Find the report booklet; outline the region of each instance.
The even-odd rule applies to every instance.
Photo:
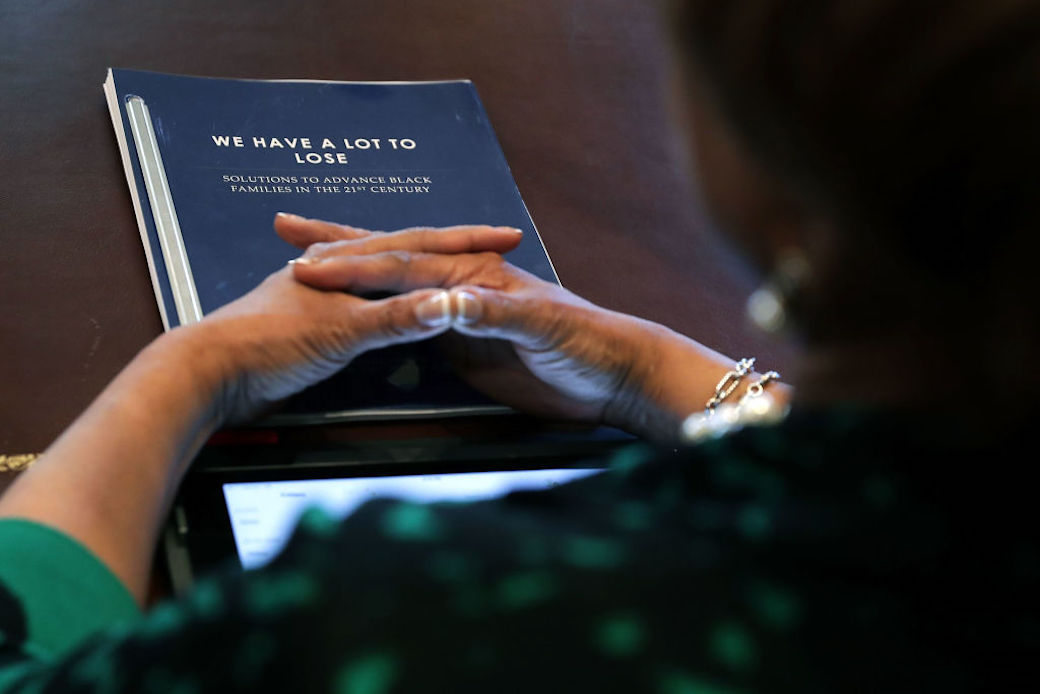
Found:
[[[378,230],[463,224],[519,227],[526,233],[520,246],[505,257],[543,280],[559,281],[518,190],[474,85],[466,80],[431,82],[335,82],[304,80],[247,80],[184,76],[110,68],[104,87],[163,324],[168,329],[192,322],[246,293],[300,252],[274,235],[271,222],[278,211]],[[460,382],[429,343],[388,348],[361,356],[334,378],[295,397],[272,420],[281,423],[462,414],[502,410]]]

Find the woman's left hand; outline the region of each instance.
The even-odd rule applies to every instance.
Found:
[[[329,376],[365,350],[429,337],[447,330],[451,323],[450,296],[442,289],[423,289],[378,300],[304,286],[286,268],[274,273],[248,294],[194,324],[172,330],[149,345],[106,388],[91,405],[0,498],[0,516],[36,521],[69,535],[99,558],[141,601],[146,597],[155,542],[178,484],[195,453],[221,423],[246,420],[270,404]],[[359,234],[333,224],[310,224],[321,240],[336,241],[357,253],[511,251],[522,237],[517,230],[475,226],[440,230],[410,229],[393,234]],[[275,220],[276,230],[288,241],[297,243],[298,218],[283,215]]]

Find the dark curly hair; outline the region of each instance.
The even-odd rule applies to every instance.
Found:
[[[944,277],[962,279],[1001,254],[1001,246],[1022,233],[1032,235],[1036,225],[1040,158],[1040,3],[1033,0],[957,0],[909,2],[902,0],[681,0],[675,3],[675,23],[687,55],[707,78],[726,115],[767,168],[826,205],[844,227],[869,233],[912,257],[920,267]]]

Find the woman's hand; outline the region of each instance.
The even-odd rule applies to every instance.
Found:
[[[452,315],[450,297],[445,290],[420,289],[373,301],[348,293],[307,286],[295,281],[288,266],[270,276],[258,287],[240,299],[208,315],[200,324],[183,329],[190,333],[198,346],[222,361],[223,392],[219,404],[221,420],[234,422],[246,420],[259,410],[334,374],[362,352],[386,346],[428,338],[450,329]],[[391,234],[370,236],[362,247],[369,252],[410,253],[505,252],[515,247],[522,235],[515,229],[471,226],[436,229],[407,229]],[[294,226],[288,215],[278,215],[275,228],[291,241]],[[307,263],[322,246],[318,246],[293,265]],[[349,232],[339,228],[341,237]]]
[[[450,288],[451,332],[442,338],[461,375],[479,390],[510,406],[539,414],[611,424],[662,439],[673,439],[684,416],[702,407],[718,379],[733,362],[661,326],[596,306],[554,284],[545,282],[505,262],[498,253],[460,253],[456,245],[416,252],[387,248],[387,235],[313,220],[283,218],[275,225],[282,237],[308,251],[292,269],[296,279],[314,288],[362,293],[373,291],[411,292],[423,287]]]

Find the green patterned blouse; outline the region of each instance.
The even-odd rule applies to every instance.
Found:
[[[637,445],[617,453],[604,473],[558,488],[470,504],[417,505],[391,500],[369,502],[341,524],[315,512],[307,514],[286,550],[269,567],[246,573],[230,568],[199,583],[187,597],[138,615],[124,587],[90,554],[64,535],[21,520],[0,522],[0,690],[23,692],[340,692],[651,692],[663,694],[719,694],[743,692],[995,692],[1022,673],[1034,679],[1040,651],[1040,557],[1033,498],[1016,445],[972,445],[958,432],[837,410],[794,413],[778,426],[752,429],[677,452]]]

